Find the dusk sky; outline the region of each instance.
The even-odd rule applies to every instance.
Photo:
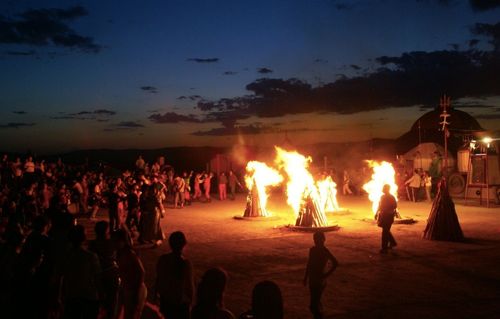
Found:
[[[364,1],[307,0],[263,1],[189,1],[185,0],[127,1],[20,0],[0,2],[0,150],[50,152],[98,148],[156,148],[170,146],[229,146],[236,143],[273,145],[283,141],[285,133],[297,144],[367,140],[371,138],[395,138],[406,132],[417,118],[438,104],[440,95],[447,92],[452,98],[452,105],[475,116],[483,127],[497,132],[500,127],[500,6],[497,1],[368,0]]]

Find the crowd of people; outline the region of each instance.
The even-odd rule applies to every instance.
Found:
[[[174,168],[159,160],[150,165],[140,156],[131,169],[112,175],[100,167],[91,170],[86,166],[65,165],[60,159],[54,162],[36,161],[28,155],[23,162],[19,157],[12,161],[4,155],[0,167],[0,302],[5,318],[121,318],[140,318],[148,293],[144,280],[145,270],[134,249],[134,243],[160,246],[166,237],[159,224],[167,209],[181,209],[196,202],[210,203],[215,189],[219,200],[235,199],[237,188],[245,188],[232,170],[215,176],[210,172],[175,172]],[[223,293],[227,278],[226,272],[219,268],[210,269],[203,276],[195,290],[192,264],[181,253],[187,241],[182,232],[173,232],[169,238],[171,252],[159,258],[156,271],[156,281],[148,296],[159,304],[159,312],[166,318],[235,318],[223,305]],[[337,261],[324,245],[325,236],[318,232],[314,237],[315,247],[311,249],[304,282],[309,284],[311,300],[310,309],[314,318],[322,318],[321,299],[326,277],[337,268]],[[283,308],[280,289],[273,281],[265,281],[256,285],[253,294],[252,309],[238,318],[283,318]],[[376,217],[382,230],[381,254],[397,245],[390,231],[397,205],[386,184]],[[418,201],[424,188],[426,198],[430,200],[433,181],[428,171],[415,170],[412,176],[398,174],[398,182],[404,186],[408,200]],[[330,173],[342,181],[342,195],[362,194],[362,182],[370,177],[367,170],[356,171],[353,178],[346,169],[339,174]],[[94,226],[94,240],[88,240],[86,228],[77,223],[77,218],[88,218]],[[328,262],[332,266],[328,271],[322,272]]]
[[[159,223],[167,208],[179,209],[198,201],[210,203],[214,174],[209,172],[175,172],[171,166],[156,162],[149,166],[142,157],[138,158],[133,169],[125,171],[117,177],[106,174],[104,170],[64,164],[60,159],[55,162],[36,161],[29,155],[23,162],[19,157],[12,161],[5,155],[0,164],[0,303],[3,318],[140,318],[148,296],[159,304],[159,312],[166,318],[191,318],[195,319],[236,318],[224,307],[223,296],[228,274],[223,269],[215,268],[206,271],[195,289],[191,262],[184,257],[182,252],[187,240],[182,232],[173,232],[169,237],[170,253],[161,256],[157,263],[155,285],[148,290],[144,282],[145,270],[141,260],[135,252],[133,243],[150,243],[154,246],[161,245],[165,237]],[[315,318],[322,318],[320,300],[326,277],[337,267],[337,261],[324,245],[324,238],[315,238],[317,249],[311,250],[304,283],[308,282],[311,289],[311,310]],[[238,318],[283,318],[283,302],[280,289],[273,281],[262,281],[255,286],[252,296],[251,309]],[[235,173],[230,171],[219,175],[216,182],[219,200],[234,199],[238,187],[244,188]],[[87,229],[78,222],[78,218],[88,218],[94,226],[94,240],[88,240]],[[333,266],[326,275],[319,272],[329,260]],[[107,218],[97,218],[107,211]]]

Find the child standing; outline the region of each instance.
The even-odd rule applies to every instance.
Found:
[[[309,282],[310,298],[310,310],[315,319],[319,319],[323,318],[321,301],[321,297],[326,285],[326,278],[331,275],[338,265],[338,261],[324,245],[326,239],[323,232],[317,232],[313,234],[314,244],[315,244],[309,251],[309,256],[304,278],[304,286]],[[324,271],[329,260],[330,262],[329,270]]]

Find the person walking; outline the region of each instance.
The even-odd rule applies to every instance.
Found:
[[[394,196],[390,194],[390,184],[385,184],[382,189],[383,194],[380,199],[379,206],[375,215],[377,221],[377,225],[382,228],[381,248],[380,253],[387,254],[387,250],[397,246],[396,242],[390,231],[392,225],[394,221],[394,218],[397,214],[397,204],[396,200]]]
[[[338,262],[337,260],[325,245],[325,236],[323,232],[315,232],[313,236],[314,246],[309,251],[309,256],[303,282],[305,285],[309,284],[310,296],[310,310],[313,315],[314,319],[322,319],[323,317],[321,298],[326,285],[326,280],[338,266]],[[330,264],[329,269],[325,271],[328,261]]]

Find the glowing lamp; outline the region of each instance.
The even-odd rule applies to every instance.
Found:
[[[487,145],[488,149],[490,147],[490,143],[494,140],[490,137],[484,137],[482,141],[483,143]]]

